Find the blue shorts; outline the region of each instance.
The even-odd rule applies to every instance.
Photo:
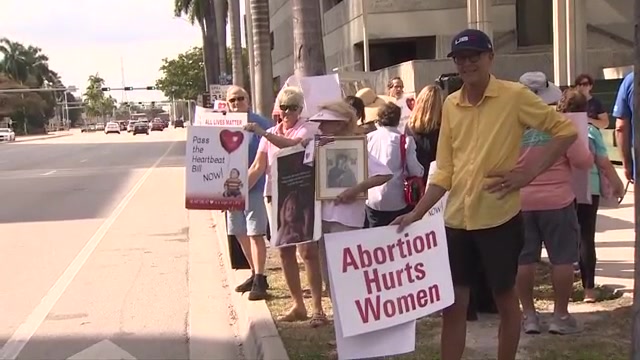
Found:
[[[247,211],[229,211],[227,214],[227,234],[237,236],[257,236],[266,235],[268,222],[266,209],[263,198],[263,191],[250,191],[248,198],[249,202]]]

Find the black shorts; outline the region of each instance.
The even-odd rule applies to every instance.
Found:
[[[522,214],[518,214],[505,223],[493,228],[474,230],[457,229],[446,227],[446,231],[451,272],[454,286],[473,286],[476,276],[481,268],[484,272],[489,286],[494,293],[501,293],[514,288],[518,267],[518,260],[523,247],[525,235]]]

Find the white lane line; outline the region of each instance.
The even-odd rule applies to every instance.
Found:
[[[51,175],[57,172],[57,170],[52,170],[43,174],[41,175],[46,176]]]
[[[83,163],[89,161],[87,160],[89,159],[84,159],[79,162]]]
[[[173,142],[165,152],[142,176],[129,192],[97,230],[55,283],[27,318],[12,335],[0,350],[0,359],[5,360],[15,360],[55,305],[90,257],[106,234],[153,171],[168,154],[177,142]]]

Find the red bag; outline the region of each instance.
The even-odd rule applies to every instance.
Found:
[[[403,171],[404,181],[404,189],[405,201],[408,205],[415,206],[419,202],[425,191],[425,186],[423,178],[414,176],[408,176],[407,166],[406,161],[406,135],[402,134],[400,138],[400,144],[401,162]]]

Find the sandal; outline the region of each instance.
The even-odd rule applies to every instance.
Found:
[[[309,323],[312,328],[316,328],[328,324],[329,321],[324,313],[314,313]]]
[[[294,322],[307,320],[308,318],[306,311],[302,310],[298,310],[294,308],[295,309],[292,309],[286,314],[278,318],[278,321],[285,322]]]

